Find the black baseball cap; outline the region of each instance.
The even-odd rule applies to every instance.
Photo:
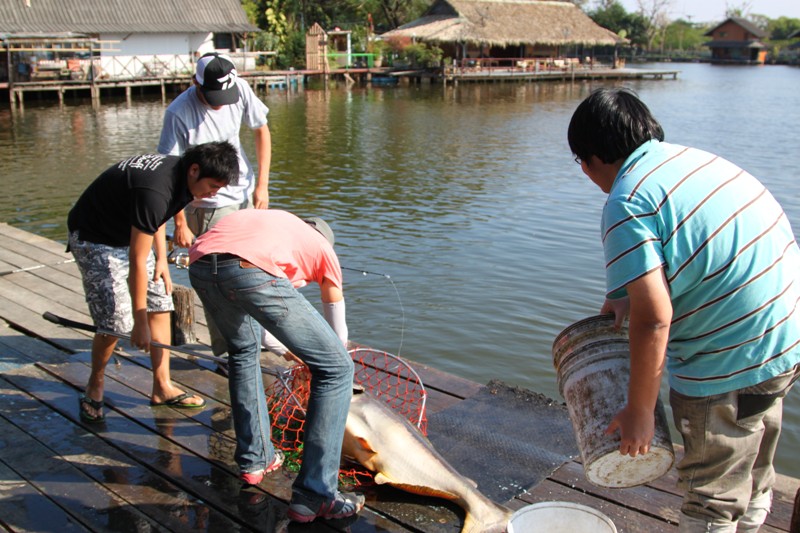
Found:
[[[239,101],[239,91],[236,82],[237,72],[232,61],[228,56],[214,52],[203,55],[197,62],[195,78],[198,86],[208,104],[212,106],[218,106],[234,104]]]

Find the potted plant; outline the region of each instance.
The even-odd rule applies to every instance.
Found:
[[[389,49],[389,45],[385,41],[376,39],[376,40],[371,41],[371,52],[373,55],[373,66],[377,68],[382,67],[384,58],[387,50]]]

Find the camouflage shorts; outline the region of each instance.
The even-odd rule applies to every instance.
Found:
[[[86,300],[95,325],[100,328],[123,334],[129,333],[133,327],[132,304],[128,285],[129,265],[129,247],[115,247],[78,240],[77,232],[71,232],[69,236],[69,246],[81,273]],[[174,309],[172,298],[167,294],[163,280],[153,281],[155,266],[155,256],[151,250],[147,263],[149,281],[147,291],[147,312],[168,312]]]

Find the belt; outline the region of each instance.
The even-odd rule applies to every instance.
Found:
[[[213,265],[215,274],[216,272],[216,267],[218,264],[232,262],[234,261],[239,263],[239,268],[258,268],[257,266],[242,258],[236,255],[228,253],[214,253],[210,254],[207,254],[196,261]]]
[[[227,261],[235,260],[236,261],[243,261],[240,257],[236,255],[228,253],[213,253],[211,254],[207,254],[198,259],[199,262],[204,262],[209,263]]]

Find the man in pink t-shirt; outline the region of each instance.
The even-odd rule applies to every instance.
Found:
[[[241,472],[240,477],[246,484],[258,484],[266,474],[279,468],[284,457],[273,448],[270,438],[270,424],[260,367],[261,327],[270,334],[269,349],[285,356],[298,358],[307,365],[311,374],[311,387],[304,428],[304,448],[302,465],[294,484],[288,515],[293,521],[309,522],[317,518],[342,518],[356,514],[364,505],[364,495],[338,492],[338,473],[344,429],[351,397],[354,365],[346,350],[347,338],[341,267],[333,249],[334,235],[329,226],[319,217],[305,220],[285,211],[275,210],[242,210],[228,215],[200,237],[190,249],[190,280],[205,308],[211,315],[229,347],[229,386],[234,427],[237,442],[235,458]],[[319,284],[323,312],[322,316],[297,289],[311,282]]]

